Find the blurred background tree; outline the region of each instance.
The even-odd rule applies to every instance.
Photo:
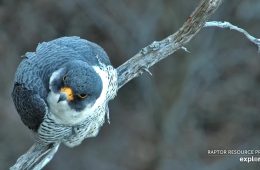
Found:
[[[146,74],[132,81],[120,90],[116,99],[110,103],[111,124],[106,124],[96,138],[88,139],[79,146],[71,149],[62,146],[51,162],[45,169],[129,170],[146,170],[199,169],[222,170],[259,169],[259,164],[255,163],[245,164],[239,162],[239,156],[208,156],[207,149],[260,149],[259,143],[260,119],[260,59],[255,46],[248,41],[240,33],[218,29],[208,28],[200,32],[194,40],[188,44],[188,48],[191,54],[180,51],[169,57],[152,68],[153,77]],[[142,48],[155,40],[160,40],[178,29],[197,5],[199,0],[192,1],[170,0],[127,0],[123,1],[109,0],[104,1],[98,0],[85,1],[81,0],[62,0],[58,1],[44,0],[25,1],[21,0],[1,0],[0,5],[0,133],[0,169],[6,169],[15,162],[18,157],[32,145],[33,141],[28,129],[24,126],[15,110],[10,96],[15,70],[21,60],[20,56],[29,51],[34,51],[39,42],[52,40],[59,37],[76,35],[97,43],[105,49],[115,67],[119,66]],[[260,1],[254,0],[245,1],[241,0],[230,0],[224,2],[212,19],[229,21],[244,28],[255,36],[260,38]]]

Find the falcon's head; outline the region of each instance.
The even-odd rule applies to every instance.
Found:
[[[105,102],[105,97],[106,91],[102,93],[103,87],[104,74],[97,66],[93,67],[86,63],[81,61],[74,61],[66,64],[61,68],[53,73],[50,78],[49,86],[50,88],[50,92],[48,96],[48,102],[51,112],[65,123],[73,124],[74,123],[78,123],[82,118],[87,116],[91,114],[95,108]]]

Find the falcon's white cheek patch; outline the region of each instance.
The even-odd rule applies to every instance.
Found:
[[[49,87],[50,91],[47,98],[47,102],[49,106],[49,110],[54,116],[54,118],[57,123],[70,125],[74,125],[79,123],[92,113],[90,113],[91,109],[91,106],[86,106],[86,107],[83,111],[79,112],[76,111],[72,109],[71,108],[68,103],[68,101],[62,101],[58,102],[60,95],[59,93],[55,93],[53,92],[52,83],[55,79],[59,78],[62,71],[62,69],[60,69],[56,71],[51,75],[49,83]]]
[[[92,110],[90,106],[86,106],[86,107],[83,111],[79,112],[76,111],[72,109],[71,108],[68,103],[69,102],[65,101],[58,102],[58,100],[60,96],[60,94],[57,94],[51,91],[48,96],[47,101],[49,106],[50,112],[54,115],[55,119],[56,122],[61,124],[74,125],[79,123],[85,119],[86,117],[91,115],[91,110]]]
[[[51,90],[52,89],[51,84],[52,86],[53,81],[59,77],[60,77],[60,75],[63,70],[63,68],[59,69],[53,72],[50,78],[49,83],[49,89]]]

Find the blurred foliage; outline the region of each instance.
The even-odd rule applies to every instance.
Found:
[[[153,77],[146,74],[132,81],[120,90],[116,99],[110,103],[111,125],[106,124],[96,138],[88,139],[78,147],[71,149],[62,147],[46,169],[131,170],[177,170],[193,169],[226,170],[259,169],[259,164],[252,163],[248,164],[240,163],[237,155],[233,156],[207,156],[207,149],[259,149],[260,110],[260,60],[256,47],[238,33],[226,30],[208,28],[199,33],[196,38],[187,46],[191,54],[179,51],[152,68]],[[0,133],[0,169],[7,169],[23,153],[31,146],[33,141],[28,129],[24,126],[15,110],[10,97],[15,70],[21,59],[21,55],[28,51],[34,51],[38,43],[64,36],[76,35],[100,44],[107,52],[115,66],[119,66],[142,48],[155,40],[159,40],[172,33],[178,29],[196,6],[200,0],[191,1],[171,0],[126,0],[122,1],[110,0],[103,1],[99,0],[62,0],[58,1],[46,0],[1,0],[0,5]],[[260,1],[254,0],[230,0],[224,2],[212,19],[229,21],[244,28],[254,35],[260,38],[259,25]]]

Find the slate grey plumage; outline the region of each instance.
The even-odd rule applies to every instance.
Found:
[[[44,42],[38,45],[36,52],[30,52],[25,54],[25,58],[21,62],[17,69],[14,82],[14,87],[12,97],[17,110],[24,124],[36,132],[39,141],[45,144],[56,142],[62,142],[69,146],[74,146],[80,144],[84,138],[89,137],[96,136],[100,128],[103,124],[105,120],[105,115],[108,114],[108,101],[115,97],[117,90],[117,75],[116,71],[112,66],[107,55],[101,47],[93,43],[78,37],[64,37],[48,42]],[[73,88],[73,100],[59,104],[59,100],[55,103],[56,100],[55,95],[61,95],[60,89],[66,86]],[[67,118],[63,117],[63,113],[59,113],[62,108],[54,108],[63,105],[67,107],[66,114]],[[88,95],[87,99],[82,99],[78,97],[80,93]],[[69,79],[64,79],[65,75],[69,75]]]

